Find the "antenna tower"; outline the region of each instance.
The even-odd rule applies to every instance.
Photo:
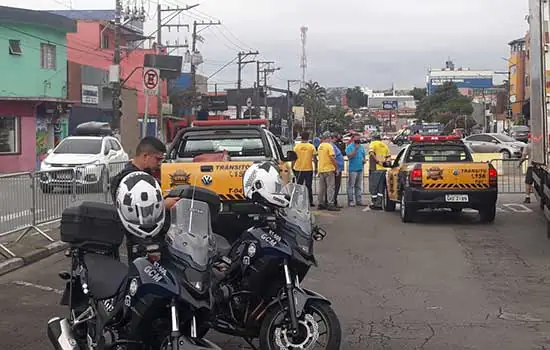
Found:
[[[301,35],[301,43],[302,51],[300,67],[302,70],[301,85],[304,86],[306,82],[307,63],[306,44],[307,35],[308,27],[303,25],[300,29]]]

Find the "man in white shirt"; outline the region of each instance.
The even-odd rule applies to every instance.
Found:
[[[523,148],[522,156],[520,166],[522,165],[524,161],[528,160],[528,165],[527,170],[525,176],[525,183],[526,187],[525,192],[526,197],[523,203],[527,204],[531,203],[531,196],[534,179],[533,178],[532,154],[532,143],[530,140],[526,147]]]

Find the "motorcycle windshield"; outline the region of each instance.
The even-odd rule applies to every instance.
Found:
[[[312,228],[312,216],[310,210],[310,206],[308,192],[305,186],[294,183],[290,183],[286,185],[285,184],[284,193],[290,196],[290,205],[285,209],[286,213],[285,219],[289,222],[299,227],[301,235],[307,238],[311,236]]]
[[[195,200],[182,198],[177,203],[170,211],[171,217],[171,225],[166,236],[166,242],[171,254],[191,267],[197,270],[203,271],[208,268],[210,257],[215,248],[211,228],[209,207],[207,203]]]

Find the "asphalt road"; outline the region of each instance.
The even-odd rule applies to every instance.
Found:
[[[474,213],[429,212],[421,214],[417,223],[402,224],[397,213],[388,213],[358,208],[347,208],[338,213],[321,212],[317,220],[330,233],[326,240],[315,245],[320,266],[308,275],[304,284],[331,299],[343,326],[344,338],[343,350],[405,349],[492,349],[507,350],[550,349],[550,256],[550,243],[546,239],[545,223],[534,203],[528,207],[519,204],[521,196],[501,195],[496,222],[492,225],[480,225]],[[62,284],[56,273],[67,267],[67,259],[59,254],[0,278],[0,349],[39,350],[50,348],[44,329],[47,320],[56,315],[63,315],[65,310],[58,305]],[[238,339],[211,333],[210,338],[226,350],[248,348]]]

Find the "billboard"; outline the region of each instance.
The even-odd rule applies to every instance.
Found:
[[[466,78],[457,77],[455,78],[430,77],[428,83],[427,90],[428,88],[428,94],[432,94],[436,91],[438,87],[442,86],[445,82],[452,82],[460,89],[485,89],[494,87],[492,77]]]

